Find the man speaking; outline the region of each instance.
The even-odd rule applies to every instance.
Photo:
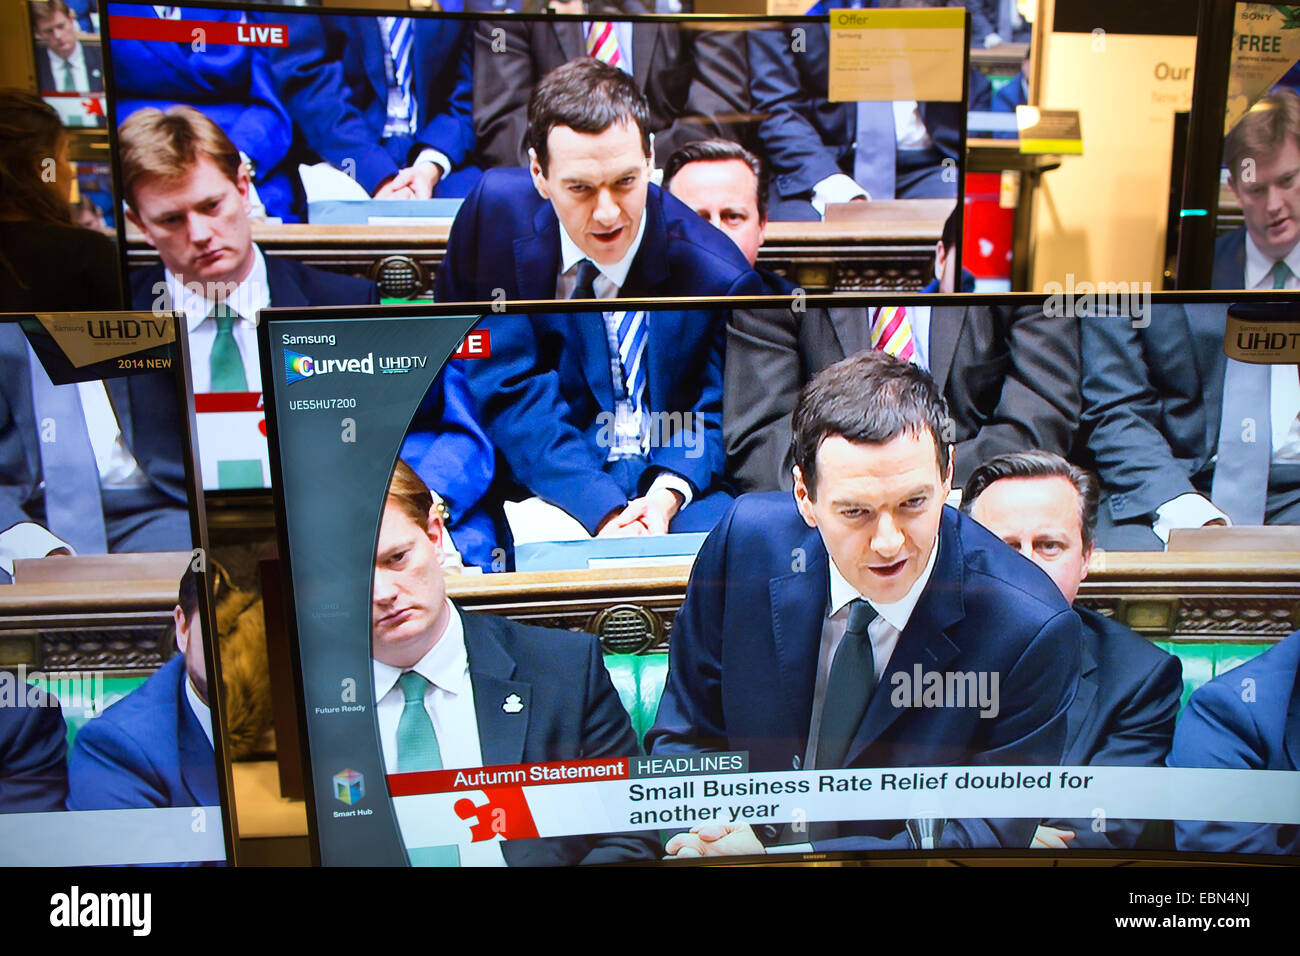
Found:
[[[498,169],[487,171],[458,212],[435,283],[437,301],[531,300],[655,296],[710,296],[762,294],[761,282],[735,245],[686,206],[649,182],[654,158],[646,100],[629,76],[616,68],[584,56],[551,71],[535,89],[528,110],[529,169]]]
[[[954,765],[1059,764],[1080,666],[1079,620],[1050,579],[969,518],[944,505],[953,476],[945,404],[928,374],[885,353],[862,351],[825,369],[802,392],[794,417],[794,494],[743,495],[705,542],[673,630],[668,681],[646,746],[655,754],[748,750],[751,771]],[[908,847],[903,820],[813,824],[811,833],[778,834],[777,827],[707,827],[671,838],[666,851],[677,855],[756,854],[777,841],[827,851]],[[947,819],[939,847],[1028,847],[1038,821],[1005,819]],[[919,671],[952,686],[971,677],[996,690],[991,700],[949,699],[921,706],[899,689]]]

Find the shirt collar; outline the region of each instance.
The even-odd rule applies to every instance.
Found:
[[[61,57],[48,47],[46,47],[46,51],[52,64],[61,68],[61,63],[69,63],[76,66],[80,61],[82,46],[77,39],[74,43],[74,49],[66,59]]]
[[[1244,273],[1244,284],[1246,289],[1272,289],[1272,271],[1277,260],[1267,256],[1257,247],[1252,236],[1247,231],[1246,240],[1246,257]],[[1300,242],[1283,259],[1294,275],[1300,276]]]
[[[606,265],[593,262],[604,277],[615,286],[615,290],[621,290],[626,281],[632,263],[638,251],[644,236],[647,214],[643,208],[635,238],[625,255],[615,263]],[[569,235],[562,221],[560,227],[561,259],[561,273],[566,274],[583,260],[589,258]]]
[[[410,669],[418,673],[435,686],[454,695],[470,691],[471,686],[462,619],[456,606],[447,600],[449,612],[446,630],[430,650]],[[374,659],[375,700],[379,701],[390,692],[404,671]]]
[[[906,594],[900,600],[890,603],[878,603],[860,594],[841,574],[834,561],[830,557],[830,600],[828,617],[839,612],[852,601],[858,599],[866,600],[890,625],[900,632],[904,630],[932,574],[936,562],[939,544],[937,535],[928,560],[922,573]]]
[[[210,745],[214,746],[210,707],[199,696],[192,684],[187,674],[184,681],[187,700],[192,711],[206,735]]]
[[[240,325],[250,329],[257,328],[257,311],[270,306],[270,298],[265,260],[258,246],[253,243],[254,260],[253,266],[248,276],[238,285],[226,304],[238,313]],[[193,333],[208,317],[212,311],[214,304],[194,286],[186,286],[169,270],[165,270],[165,277],[173,305],[186,314],[188,332]]]

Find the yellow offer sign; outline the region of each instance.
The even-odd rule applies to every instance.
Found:
[[[828,101],[962,101],[966,46],[965,35],[966,11],[962,8],[917,8],[911,9],[839,9],[830,11],[829,87],[827,97]]]

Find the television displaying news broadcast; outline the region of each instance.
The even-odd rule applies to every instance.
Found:
[[[966,18],[962,9],[848,12],[791,20],[613,19],[322,11],[113,2],[105,6],[113,111],[112,145],[121,183],[131,306],[184,311],[189,325],[205,490],[266,488],[270,479],[255,351],[255,317],[259,308],[352,305],[423,298],[447,302],[585,297],[785,295],[798,288],[953,290],[967,287],[957,252],[967,79]],[[228,321],[239,362],[215,362],[209,353]]]
[[[28,0],[27,7],[30,20],[38,88],[43,99],[58,112],[65,126],[72,128],[102,128],[107,125],[106,82],[99,26],[100,17],[96,0]]]
[[[1295,632],[1296,585],[1287,553],[1273,554],[1300,516],[1295,466],[1284,442],[1242,441],[1239,376],[1295,376],[1295,306],[1286,302],[1200,294],[1116,302],[1034,297],[809,299],[807,312],[627,300],[625,311],[552,313],[541,303],[498,314],[431,307],[266,311],[259,329],[281,548],[307,744],[309,823],[316,860],[327,865],[556,865],[986,850],[1128,858],[1149,854],[1297,856],[1300,784],[1293,772],[1300,632]],[[1209,415],[1222,424],[1219,453],[1189,465]],[[1217,386],[1163,368],[1171,360],[1218,371]],[[1195,594],[1176,584],[1194,573],[1215,582]],[[1139,422],[1134,394],[1162,395]],[[1195,497],[1221,519],[1187,519]],[[1233,610],[1264,599],[1262,614]]]
[[[218,683],[205,580],[221,571],[207,563],[196,511],[197,494],[176,320],[170,315],[119,312],[0,315],[0,472],[0,864],[31,866],[224,863],[229,859]],[[219,606],[228,589],[215,588]]]

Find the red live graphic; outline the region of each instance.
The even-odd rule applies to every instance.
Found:
[[[262,47],[285,47],[289,45],[289,32],[286,24],[261,24],[192,20],[174,20],[113,15],[108,18],[111,40],[130,40],[150,42],[172,42],[188,44],[199,42],[212,45],[238,45]]]
[[[461,341],[451,358],[456,359],[471,359],[490,358],[491,354],[489,329],[478,329],[468,333]]]

